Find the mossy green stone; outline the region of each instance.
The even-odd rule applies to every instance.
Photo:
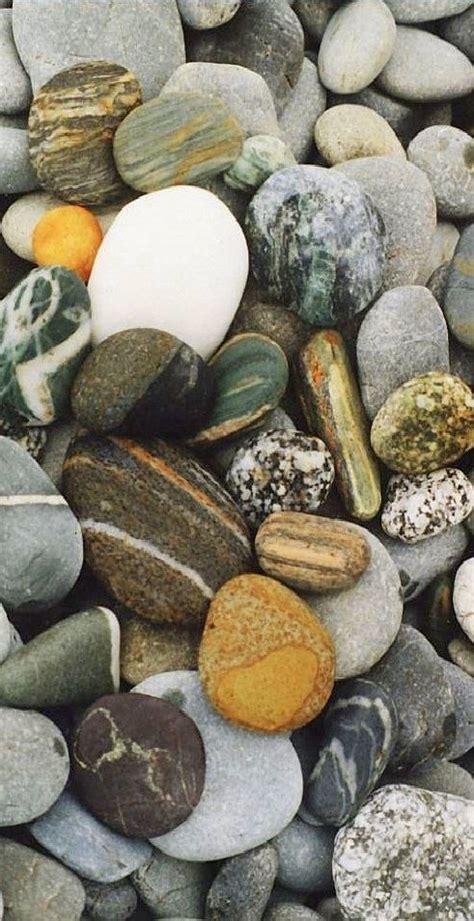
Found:
[[[248,333],[233,337],[223,345],[210,362],[216,376],[216,402],[205,427],[189,441],[193,446],[202,447],[220,442],[255,424],[278,405],[286,390],[289,375],[288,362],[281,347],[267,337],[259,334]]]
[[[273,173],[283,168],[296,165],[296,160],[293,153],[287,144],[279,138],[269,135],[255,135],[245,140],[240,156],[224,175],[224,180],[228,186],[238,191],[249,193],[256,191]]]
[[[375,453],[390,469],[407,474],[430,472],[456,461],[474,445],[474,398],[470,389],[460,378],[441,372],[432,372],[411,379],[392,393],[381,407],[372,424],[371,441]]]
[[[177,184],[196,184],[207,178],[225,171],[232,165],[241,152],[244,136],[242,129],[234,116],[220,99],[196,93],[167,93],[135,109],[123,120],[114,137],[114,154],[116,166],[123,180],[133,188],[143,192],[152,192]]]

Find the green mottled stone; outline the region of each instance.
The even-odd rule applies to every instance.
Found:
[[[27,451],[36,460],[41,460],[47,441],[47,432],[44,428],[35,426],[28,426],[23,418],[11,412],[4,406],[2,406],[0,417],[0,436],[8,437],[16,442]]]
[[[210,362],[216,377],[216,401],[205,427],[190,440],[191,445],[201,447],[220,442],[254,425],[268,413],[277,406],[285,392],[289,375],[288,362],[282,349],[270,339],[259,334],[247,333],[232,338],[222,346]]]
[[[89,348],[91,334],[90,301],[86,286],[76,274],[61,266],[51,266],[33,270],[0,304],[0,401],[32,423],[49,424],[67,413],[69,406],[69,391],[76,372]]]
[[[61,621],[32,640],[0,666],[0,706],[31,709],[41,709],[49,707],[91,703],[104,694],[116,692],[119,687],[120,628],[116,617],[110,610],[99,607],[76,614]]]
[[[463,232],[459,240],[450,266],[446,284],[444,303],[444,310],[450,330],[457,340],[469,349],[474,349],[474,224],[470,224]]]
[[[114,138],[114,155],[117,168],[124,181],[133,188],[143,192],[153,192],[173,185],[196,183],[225,171],[232,165],[241,152],[244,136],[242,129],[232,113],[220,99],[195,93],[167,93],[139,107],[128,115],[121,124]]]
[[[245,140],[241,153],[229,170],[224,175],[224,181],[232,188],[242,192],[251,193],[255,191],[275,172],[283,168],[296,165],[296,160],[289,146],[282,139],[269,135],[256,135]]]
[[[314,334],[302,351],[298,365],[298,382],[304,413],[311,433],[317,434],[323,439],[330,451],[335,462],[337,487],[349,514],[360,520],[370,520],[377,514],[381,503],[380,476],[376,460],[370,447],[367,421],[356,382],[341,335],[332,329]]]
[[[371,441],[375,453],[390,469],[407,474],[430,472],[456,461],[474,445],[474,398],[469,387],[458,378],[443,372],[432,372],[411,379],[392,393],[379,410],[372,424]]]

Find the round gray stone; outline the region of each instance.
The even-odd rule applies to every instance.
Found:
[[[65,739],[55,724],[46,717],[33,711],[24,711],[0,707],[0,826],[13,826],[31,821],[48,810],[61,794],[67,782],[69,774],[69,755]]]
[[[352,93],[357,92],[372,83],[388,62],[394,50],[396,35],[395,20],[383,0],[354,0],[336,11],[330,20],[323,34],[318,57],[318,69],[322,84],[335,93]]]
[[[445,761],[433,761],[403,776],[403,783],[421,789],[463,797],[470,800],[474,800],[474,778],[464,769],[458,765]]]
[[[39,183],[30,161],[28,139],[28,132],[20,128],[0,126],[0,161],[2,165],[0,177],[0,195],[6,195],[19,194],[31,191],[39,188]]]
[[[401,541],[390,538],[380,529],[374,527],[374,531],[390,555],[398,570],[404,595],[405,602],[415,599],[429,584],[435,577],[449,571],[460,562],[468,544],[468,534],[463,524],[458,524],[433,537],[415,544],[406,544]]]
[[[241,921],[260,921],[270,896],[274,884],[278,866],[278,854],[270,842],[260,847],[226,861],[217,874],[209,890],[206,901],[205,918],[209,921],[232,921],[237,918]]]
[[[298,80],[289,95],[279,121],[279,125],[283,138],[289,146],[298,162],[306,162],[313,147],[313,137],[314,125],[319,116],[325,111],[327,100],[327,92],[320,81],[317,66],[305,56]]]
[[[474,679],[456,665],[441,658],[444,673],[452,690],[454,701],[456,720],[456,735],[447,756],[451,761],[461,757],[474,747]]]
[[[6,838],[0,838],[0,882],[9,921],[67,921],[80,921],[85,905],[85,892],[81,882],[75,875],[55,861],[30,848]]]
[[[177,0],[179,11],[183,20],[189,27],[199,30],[203,30],[216,28],[231,20],[241,6],[242,0]]]
[[[0,15],[0,113],[5,114],[21,113],[28,109],[32,96],[31,84],[19,58],[13,38],[12,25],[12,15],[11,10],[1,8]]]
[[[423,286],[427,285],[433,275],[439,268],[452,260],[460,235],[458,230],[454,224],[449,222],[438,221],[432,241],[431,248],[427,255],[426,260],[420,269],[418,276],[415,284]]]
[[[432,294],[425,287],[409,285],[393,288],[376,301],[364,318],[357,337],[357,360],[362,400],[369,419],[373,419],[389,395],[402,384],[416,375],[436,370],[449,371],[449,340],[446,322],[442,311]]]
[[[474,290],[474,223],[463,230],[448,271],[445,290],[443,307],[450,330],[457,340],[470,351],[474,349],[474,312],[473,308]]]
[[[105,826],[86,810],[70,792],[64,792],[48,812],[35,821],[30,829],[33,836],[38,843],[64,864],[81,876],[98,883],[108,883],[117,881],[128,876],[151,858],[152,850],[148,842],[124,837]]]
[[[397,22],[403,23],[432,21],[442,18],[451,16],[464,11],[470,6],[473,0],[417,0],[417,3],[412,0],[385,0],[386,4],[391,10]]]
[[[367,157],[338,164],[331,169],[341,172],[348,178],[358,183],[363,190],[370,195],[383,219],[387,235],[387,258],[383,281],[383,290],[389,290],[395,287],[414,284],[421,267],[430,249],[436,226],[436,200],[428,178],[422,171],[412,164],[394,157]]]
[[[464,12],[445,20],[441,24],[441,35],[445,40],[454,45],[470,59],[474,60],[474,4],[468,6]]]
[[[111,884],[104,884],[94,883],[87,880],[83,882],[86,895],[86,908],[90,921],[126,921],[134,915],[138,901],[135,890],[128,880],[124,880]]]
[[[133,884],[140,897],[154,917],[160,918],[169,914],[185,917],[204,917],[205,899],[214,874],[214,868],[204,863],[183,861],[166,855],[154,849],[151,859],[132,875]]]
[[[474,76],[471,63],[467,57],[455,47],[432,33],[409,26],[397,26],[397,36],[393,54],[377,80],[377,85],[387,93],[403,99],[419,103],[452,99],[466,95],[471,92],[474,86]]]
[[[425,172],[429,179],[435,194],[439,215],[446,218],[465,219],[474,216],[474,142],[467,133],[455,127],[438,125],[426,128],[412,140],[408,148],[408,159]]]
[[[278,882],[289,889],[302,893],[324,892],[332,887],[332,859],[334,844],[335,830],[322,827],[314,827],[297,817],[272,841],[278,853]]]

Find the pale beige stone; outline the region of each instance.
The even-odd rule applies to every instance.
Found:
[[[388,156],[406,159],[406,155],[403,147],[389,123],[372,109],[360,105],[344,104],[327,109],[317,120],[314,133],[316,145],[324,158],[331,165],[359,158],[375,156]]]

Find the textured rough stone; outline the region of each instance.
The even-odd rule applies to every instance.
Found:
[[[392,56],[377,79],[378,86],[388,94],[408,100],[422,103],[440,100],[447,100],[466,95],[472,91],[474,84],[472,69],[469,59],[456,48],[430,32],[408,26],[398,26],[396,32],[396,41]]]
[[[133,883],[140,897],[155,918],[161,918],[170,914],[185,917],[204,917],[205,899],[214,874],[214,868],[204,863],[178,860],[154,849],[152,857],[133,874]]]
[[[326,108],[327,96],[326,91],[320,80],[317,67],[309,58],[305,57],[298,80],[291,91],[279,120],[279,125],[282,135],[291,149],[298,162],[305,162],[309,156],[313,145],[314,125],[316,121]]]
[[[468,536],[464,524],[459,524],[433,537],[415,544],[408,544],[389,538],[381,529],[374,531],[387,550],[398,569],[405,601],[414,600],[437,576],[448,572],[459,563],[462,558],[468,543]]]
[[[21,127],[0,126],[0,156],[2,167],[0,182],[0,195],[16,195],[31,191],[39,188],[39,182],[29,156],[28,132]]]
[[[120,663],[121,677],[130,684],[134,685],[154,675],[164,672],[182,669],[197,669],[200,635],[198,631],[186,630],[181,626],[148,623],[137,617],[133,617],[122,623],[121,629],[121,650]]]
[[[406,158],[405,152],[395,133],[388,123],[372,109],[364,106],[351,104],[341,104],[330,108],[319,117],[315,125],[315,140],[318,150],[329,165],[361,157],[378,156],[392,156]]]
[[[474,286],[474,223],[464,229],[457,245],[447,276],[443,307],[450,330],[457,340],[469,349],[474,349],[474,312],[473,308]]]
[[[326,87],[336,93],[351,93],[356,92],[371,84],[388,62],[394,50],[396,35],[395,21],[387,6],[380,0],[356,0],[336,11],[330,20],[324,32],[318,56],[318,66],[321,79]]]
[[[0,14],[0,112],[4,114],[21,113],[28,109],[31,99],[31,84],[18,56],[12,33],[12,12],[2,8]]]
[[[435,536],[450,527],[464,521],[474,506],[474,490],[465,474],[455,468],[442,468],[431,473],[408,476],[401,474],[391,477],[388,483],[381,519],[382,528],[390,537],[397,538],[408,543],[413,543]]]
[[[289,889],[302,893],[311,893],[324,891],[331,887],[332,883],[331,867],[335,833],[333,829],[312,827],[296,817],[272,842],[278,852],[278,882]]]
[[[408,159],[426,173],[436,196],[438,215],[445,218],[466,219],[474,217],[474,176],[472,170],[472,162],[474,162],[474,145],[470,135],[456,127],[440,125],[426,128],[411,141],[407,151]]]
[[[223,478],[226,475],[238,450],[257,434],[269,433],[275,429],[289,431],[296,431],[296,427],[292,420],[284,410],[278,407],[271,412],[256,426],[249,431],[244,430],[236,437],[229,441],[215,447],[210,453],[206,453],[205,460],[214,471]]]
[[[264,844],[263,846],[232,858],[226,862],[218,872],[209,890],[206,901],[205,916],[208,921],[232,921],[235,917],[242,921],[259,921],[268,902],[276,876],[278,867],[278,854],[273,844]]]
[[[25,450],[36,460],[41,462],[48,441],[49,431],[41,426],[29,426],[26,419],[9,410],[5,405],[1,408],[0,421],[0,435],[13,440]]]
[[[47,921],[80,921],[85,904],[85,892],[81,882],[76,876],[57,862],[50,859],[30,848],[5,838],[0,838],[0,884],[9,921],[24,921],[35,918]]]

